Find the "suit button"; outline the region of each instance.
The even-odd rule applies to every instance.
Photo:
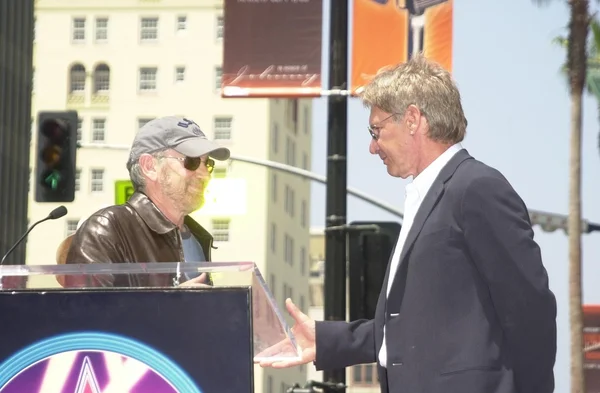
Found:
[[[392,363],[392,366],[403,366],[403,363],[402,362],[398,362],[396,363]]]

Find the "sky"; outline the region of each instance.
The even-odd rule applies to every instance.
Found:
[[[536,6],[533,1],[519,1],[520,8],[514,9],[505,2],[491,1],[454,1],[453,74],[460,90],[468,123],[467,136],[463,144],[471,155],[502,172],[530,209],[564,214],[568,213],[570,106],[568,87],[559,70],[565,59],[565,52],[550,42],[554,37],[566,34],[569,13],[564,1],[556,0],[543,7]],[[368,112],[356,98],[351,98],[348,105],[348,185],[402,209],[404,201],[404,187],[407,181],[390,177],[380,159],[369,154]],[[568,256],[568,237],[563,231],[547,233],[535,226],[535,233],[558,305],[558,348],[555,372],[557,393],[569,391]],[[584,218],[600,224],[600,153],[598,149],[598,104],[595,97],[587,95],[584,100],[582,184],[582,210]],[[600,287],[594,279],[600,275],[600,232],[583,235],[582,249],[583,261],[584,304],[600,304]],[[326,176],[327,114],[326,99],[316,99],[314,103],[313,124],[312,171]],[[348,221],[359,220],[394,221],[398,218],[353,197],[348,197]],[[311,225],[316,228],[325,226],[326,188],[313,182],[311,194]],[[325,40],[323,67],[326,81],[328,48]],[[325,36],[328,30],[328,4],[326,0],[325,11]]]

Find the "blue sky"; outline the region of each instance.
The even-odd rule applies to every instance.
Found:
[[[530,209],[566,214],[568,209],[569,116],[570,104],[566,82],[560,77],[559,70],[566,54],[550,42],[554,36],[566,34],[568,11],[564,1],[555,1],[541,9],[527,0],[519,2],[521,8],[512,8],[505,2],[475,1],[456,1],[454,8],[454,75],[460,89],[469,125],[464,145],[473,156],[501,171],[521,196]],[[402,208],[406,181],[390,177],[378,157],[368,154],[369,135],[366,130],[369,115],[357,99],[350,99],[348,111],[348,185]],[[565,232],[546,233],[536,226],[536,238],[542,250],[545,265],[550,275],[550,284],[558,300],[558,351],[556,365],[556,392],[569,391],[568,269],[568,242]],[[586,96],[584,108],[582,204],[584,218],[600,223],[600,154],[597,147],[599,125],[597,103],[594,97]],[[584,302],[600,304],[600,286],[593,280],[600,275],[600,231],[583,236]],[[325,99],[317,99],[314,106],[312,171],[326,175],[327,108]],[[348,202],[348,220],[395,220],[393,216],[350,196]],[[324,185],[314,184],[312,190],[311,225],[324,227],[326,194]],[[323,69],[327,72],[327,58]],[[329,52],[325,46],[324,57]]]

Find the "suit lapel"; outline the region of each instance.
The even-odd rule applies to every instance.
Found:
[[[452,158],[442,169],[430,188],[420,206],[415,216],[413,223],[405,241],[400,259],[400,264],[404,263],[404,259],[409,255],[411,249],[428,217],[433,209],[437,204],[444,192],[445,184],[452,176],[460,164],[465,160],[471,157],[465,149],[456,153]]]

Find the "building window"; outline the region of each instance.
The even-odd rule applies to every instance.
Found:
[[[105,142],[105,132],[106,120],[104,119],[93,119],[92,136],[92,142],[94,143]]]
[[[82,118],[78,118],[77,131],[77,142],[81,142],[82,140],[82,136],[83,120]]]
[[[230,140],[232,132],[232,117],[216,117],[214,120],[214,140]]]
[[[221,167],[215,167],[212,174],[212,178],[225,178],[227,175],[227,168]]]
[[[300,217],[300,221],[301,225],[303,228],[306,227],[307,221],[307,204],[305,200],[302,200],[301,205]]]
[[[272,195],[272,201],[274,204],[277,200],[277,194],[278,194],[277,190],[278,186],[277,175],[276,173],[272,173],[271,185]]]
[[[279,128],[277,123],[273,123],[272,128],[271,142],[272,148],[272,152],[275,154],[279,153],[278,152],[279,138]]]
[[[293,266],[294,262],[294,239],[286,233],[284,236],[284,261],[291,266]]]
[[[219,90],[220,89],[222,88],[222,67],[220,66],[216,66],[215,69],[215,89]]]
[[[175,68],[175,82],[183,82],[185,79],[185,67],[181,66]]]
[[[378,385],[378,379],[377,372],[375,364],[362,364],[353,366],[352,367],[352,385],[358,385],[369,386]]]
[[[289,285],[286,283],[284,283],[284,296],[283,300],[285,301],[285,299],[289,298],[293,300],[293,287]]]
[[[215,242],[229,242],[230,221],[229,219],[212,219],[212,232]]]
[[[276,223],[271,223],[270,234],[270,247],[272,252],[274,253],[276,252],[277,228]]]
[[[304,119],[303,120],[303,124],[304,134],[308,135],[309,134],[310,126],[310,112],[308,107],[306,105],[303,109],[303,115]]]
[[[177,31],[185,31],[187,28],[187,17],[185,16],[178,16],[177,19],[177,28],[176,26]]]
[[[156,90],[157,86],[157,67],[144,67],[139,69],[139,91],[152,91]]]
[[[95,23],[95,40],[98,42],[106,41],[108,37],[108,18],[104,17],[100,18],[96,18]]]
[[[287,136],[286,141],[286,158],[285,160],[287,165],[295,166],[296,160],[296,144],[294,140],[289,136]]]
[[[91,182],[91,192],[102,192],[104,188],[104,170],[102,169],[92,169],[91,172],[91,178],[90,176]]]
[[[284,210],[290,217],[294,217],[295,213],[295,192],[290,186],[286,185],[285,187],[284,200]]]
[[[288,124],[290,124],[290,126],[294,135],[297,135],[298,127],[298,105],[299,107],[298,99],[291,99],[289,100],[288,101]]]
[[[79,191],[80,189],[81,170],[80,168],[79,168],[77,168],[75,174],[75,188],[74,186],[75,191]]]
[[[300,250],[300,267],[301,275],[304,276],[306,275],[307,260],[307,256],[306,249],[303,245]]]
[[[276,286],[276,278],[274,274],[272,272],[270,275],[269,286],[269,288],[271,292],[271,293],[275,298]]]
[[[224,34],[224,18],[222,15],[218,15],[216,19],[216,38],[219,40],[223,38]]]
[[[137,126],[138,130],[142,128],[144,125],[154,119],[152,118],[138,118],[137,123],[138,121]]]
[[[95,94],[104,94],[108,93],[110,86],[110,71],[109,67],[105,64],[98,64],[95,69],[94,74],[94,85],[93,90]]]
[[[140,28],[140,41],[154,41],[158,39],[158,17],[151,17],[149,18],[142,18]]]
[[[86,76],[86,72],[85,67],[81,64],[75,64],[71,66],[70,73],[70,85],[69,90],[71,94],[81,94],[85,91]]]
[[[66,236],[69,236],[76,232],[79,220],[71,219],[70,219],[66,221]]]
[[[84,18],[73,18],[72,25],[73,29],[72,36],[73,42],[84,42],[85,40],[85,31],[86,19]]]

